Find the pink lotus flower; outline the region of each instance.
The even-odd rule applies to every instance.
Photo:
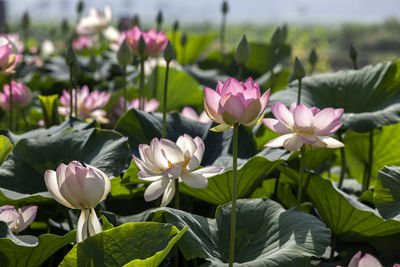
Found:
[[[108,123],[108,119],[106,117],[106,111],[99,109],[106,105],[111,95],[111,94],[104,92],[94,91],[90,93],[88,88],[85,84],[80,91],[77,96],[77,103],[78,117],[87,120],[94,119],[101,123]],[[60,101],[63,106],[58,109],[59,113],[63,115],[68,115],[70,110],[70,96],[68,91],[63,90],[63,94],[60,98]],[[73,99],[73,103],[75,107],[75,94],[76,90],[74,88],[72,91]]]
[[[58,166],[56,171],[52,170],[47,170],[44,177],[47,188],[54,199],[61,204],[69,208],[76,209],[81,209],[81,214],[77,223],[77,242],[81,242],[88,237],[96,234],[102,232],[102,227],[95,212],[94,208],[107,197],[110,190],[111,184],[109,179],[105,173],[95,167],[86,164],[86,167],[77,161],[73,161],[66,165],[62,163]]]
[[[211,120],[208,116],[204,110],[200,115],[197,115],[196,111],[190,107],[184,107],[181,112],[181,116],[194,120],[199,122],[206,123],[210,123],[211,121]]]
[[[80,36],[76,39],[73,41],[72,45],[75,50],[80,51],[86,49],[94,48],[93,47],[94,45],[92,40],[90,37],[81,35],[83,36]]]
[[[12,53],[18,54],[19,53],[23,53],[25,49],[24,43],[22,42],[18,33],[10,33],[6,34],[2,33],[4,34],[0,34],[0,40],[1,38],[0,45],[0,46],[5,44],[9,42],[10,44],[11,42],[12,49]]]
[[[242,124],[249,127],[256,125],[262,118],[269,99],[270,90],[267,90],[260,98],[260,89],[257,83],[253,82],[252,78],[248,78],[245,83],[239,82],[234,78],[230,78],[223,84],[219,81],[215,92],[213,89],[206,87],[205,90],[204,106],[207,114],[213,121],[221,124],[211,130],[215,131],[223,131],[231,127],[235,124]]]
[[[9,40],[4,37],[0,37],[0,75],[3,74],[11,74],[15,72],[14,70],[19,61],[22,59],[23,55],[22,54],[18,54],[17,55],[18,51],[12,51],[17,49],[13,49],[13,45]]]
[[[30,91],[22,82],[20,83],[13,81],[11,81],[12,92],[13,96],[13,110],[24,108],[28,106],[32,100],[32,95]],[[9,111],[10,109],[10,85],[6,83],[3,87],[3,93],[0,92],[0,107],[5,111]]]
[[[76,27],[76,31],[78,34],[87,35],[92,35],[97,34],[101,32],[106,29],[111,24],[112,20],[112,12],[111,7],[107,5],[104,9],[104,12],[101,11],[95,8],[90,8],[88,16],[84,17],[82,17]]]
[[[146,44],[146,51],[145,56],[146,58],[150,56],[156,56],[166,47],[168,40],[166,36],[163,31],[157,33],[155,29],[152,29],[147,32],[143,32],[135,25],[133,29],[125,32],[125,35],[127,42],[131,48],[132,52],[137,56],[141,56],[138,50],[137,51],[137,46],[141,36],[142,36]]]
[[[139,169],[138,177],[143,180],[152,182],[147,188],[144,194],[145,201],[151,201],[163,195],[161,206],[166,206],[172,199],[175,193],[175,178],[193,188],[203,188],[207,187],[208,183],[207,179],[223,171],[223,167],[210,166],[198,169],[205,149],[203,141],[199,137],[193,138],[186,134],[178,138],[177,142],[175,143],[167,139],[160,139],[154,138],[150,145],[143,144],[139,145],[140,159],[134,156],[132,157]]]
[[[361,257],[362,252],[360,251],[358,251],[352,258],[348,265],[348,267],[382,267],[382,266],[378,260],[373,256],[367,253],[363,256]],[[337,267],[342,267],[341,265],[337,265]],[[394,267],[398,264],[396,264],[392,267]]]
[[[0,221],[3,221],[7,223],[8,227],[12,232],[17,233],[22,231],[28,227],[34,220],[36,216],[38,206],[27,206],[16,210],[14,206],[9,205],[5,205],[0,207]]]
[[[268,147],[283,147],[290,151],[295,151],[302,147],[303,144],[308,144],[316,148],[321,148],[325,147],[332,148],[344,147],[344,144],[329,136],[338,130],[342,124],[340,120],[343,113],[343,109],[326,108],[322,110],[315,107],[309,108],[303,105],[296,105],[296,103],[292,103],[290,107],[290,112],[281,102],[276,102],[275,105],[271,104],[271,110],[276,119],[267,118],[263,120],[263,123],[273,131],[283,135],[268,142],[265,146]]]

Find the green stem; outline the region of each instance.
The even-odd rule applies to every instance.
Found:
[[[127,108],[127,87],[126,70],[126,65],[124,65],[123,68],[123,76],[124,82],[123,93],[124,97],[123,108],[123,113],[125,113]]]
[[[370,184],[370,180],[372,175],[373,159],[373,131],[372,129],[369,133],[369,161],[367,171],[365,186],[364,185],[363,191],[368,190]]]
[[[168,84],[169,66],[170,62],[168,60],[167,62],[165,76],[164,90],[163,105],[163,118],[162,129],[162,133],[161,137],[164,138],[166,138],[166,124],[167,102],[167,94]]]
[[[12,83],[10,83],[10,92],[9,97],[10,95],[9,102],[9,111],[10,115],[9,126],[11,132],[13,129],[13,96]]]
[[[358,70],[358,65],[356,61],[355,60],[351,61],[353,62],[353,68],[356,70]]]
[[[182,46],[182,62],[181,63],[182,65],[185,64],[186,58],[185,59],[186,53],[186,45]]]
[[[229,251],[229,266],[232,267],[233,265],[234,256],[235,244],[236,222],[236,210],[237,178],[237,167],[238,145],[238,130],[239,126],[238,124],[234,124],[233,143],[233,170],[232,191],[232,201],[231,222],[230,244]]]
[[[302,79],[300,79],[302,78],[298,79],[298,90],[297,105],[301,104],[300,103],[301,97],[302,83]]]
[[[341,158],[341,166],[340,179],[338,184],[338,188],[341,189],[342,189],[343,184],[346,170],[346,160],[344,147],[342,147],[340,148]],[[343,142],[341,135],[339,133],[339,141]]]
[[[280,175],[279,173],[278,175],[275,182],[274,188],[274,192],[272,196],[272,199],[277,201],[278,199],[278,191],[279,187],[278,189],[279,185]]]
[[[220,49],[222,54],[224,54],[225,48],[225,36],[226,20],[226,14],[223,14],[222,19],[220,33]]]
[[[28,121],[23,107],[22,109],[21,107],[20,112],[24,122],[24,129],[25,127],[25,130],[28,125]]]
[[[330,260],[333,260],[334,258],[335,249],[336,245],[336,240],[334,236],[332,236],[331,247],[330,256]]]
[[[238,67],[238,81],[241,81],[243,78],[243,68],[244,68],[243,64],[239,64]]]
[[[69,90],[70,100],[70,115],[69,113],[70,122],[72,122],[73,114],[73,95],[72,91],[73,87],[73,72],[72,67],[71,65],[69,69],[70,73],[70,86]]]
[[[302,201],[302,191],[303,177],[305,165],[305,148],[304,144],[301,148],[300,153],[301,151],[300,157],[300,161],[299,178],[298,188],[297,201],[297,206],[299,207]]]
[[[179,179],[175,179],[175,209],[179,210],[180,208],[180,202],[179,185]],[[179,248],[177,247],[175,247],[174,258],[174,266],[177,267],[179,266]]]
[[[159,58],[154,59],[156,60],[156,66],[154,70],[154,81],[152,91],[152,98],[157,98],[157,92],[158,82],[159,70],[158,66],[159,62]]]
[[[140,78],[139,95],[139,108],[140,110],[144,110],[145,95],[144,90],[144,81],[145,77],[144,72],[144,58],[143,55],[140,59]]]

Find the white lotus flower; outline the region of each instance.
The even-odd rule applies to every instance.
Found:
[[[77,242],[80,242],[84,240],[89,236],[102,232],[102,227],[95,212],[94,208],[107,197],[110,190],[110,180],[102,171],[90,165],[86,164],[87,167],[82,166],[82,164],[77,161],[73,161],[66,165],[62,163],[58,166],[56,171],[51,170],[47,170],[45,174],[45,183],[50,193],[56,201],[69,208],[76,209],[81,209],[81,213],[77,225]]]
[[[12,232],[17,233],[22,231],[28,227],[35,219],[38,207],[36,206],[27,206],[16,210],[14,206],[9,205],[5,205],[0,207],[0,221],[3,221],[7,223],[8,227]]]
[[[81,18],[77,26],[76,27],[76,31],[78,34],[87,35],[92,35],[97,34],[107,29],[110,24],[112,20],[112,12],[111,7],[107,5],[104,9],[104,12],[101,11],[95,8],[90,8],[88,16]]]
[[[146,201],[151,201],[163,195],[161,206],[167,206],[172,199],[175,193],[175,179],[179,179],[179,182],[183,182],[187,185],[194,188],[203,188],[207,187],[208,183],[207,179],[218,174],[224,170],[224,167],[210,166],[198,169],[202,159],[205,147],[203,142],[200,137],[193,138],[185,134],[179,137],[176,143],[166,139],[160,139],[154,138],[150,145],[143,144],[139,145],[140,159],[134,156],[133,159],[140,170],[138,174],[139,178],[146,181],[152,181],[144,193],[144,197]]]

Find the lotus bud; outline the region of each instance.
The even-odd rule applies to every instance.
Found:
[[[229,10],[228,2],[225,0],[225,2],[224,0],[221,8],[221,12],[224,14],[227,14]]]
[[[300,60],[296,57],[295,56],[295,60],[293,70],[294,77],[297,79],[301,79],[305,77],[305,72],[304,67]]]
[[[235,52],[235,59],[237,64],[241,65],[245,65],[248,61],[250,57],[250,47],[247,41],[246,36],[244,34],[238,45]]]
[[[78,2],[76,10],[78,15],[82,14],[84,7],[84,3],[82,0]]]
[[[69,43],[66,54],[65,58],[66,60],[66,64],[70,67],[74,66],[72,65],[77,65],[77,58],[73,48],[72,43]]]
[[[175,52],[173,46],[169,40],[167,44],[167,45],[164,51],[164,60],[165,58],[166,62],[170,62],[171,60],[175,59]]]
[[[20,83],[13,81],[11,81],[11,89],[9,84],[6,84],[2,87],[4,92],[0,92],[0,107],[5,111],[9,111],[10,109],[10,90],[12,90],[13,109],[15,110],[20,109],[27,107],[31,103],[32,99],[32,95],[29,89],[22,82]]]
[[[0,207],[0,221],[4,221],[8,226],[11,232],[17,233],[22,231],[26,229],[34,220],[36,216],[38,206],[26,206],[17,210],[16,210],[14,206],[9,205],[5,205]]]
[[[132,22],[131,20],[132,26],[136,26],[140,27],[140,20],[139,15],[135,14],[132,18]]]
[[[280,33],[280,43],[281,45],[285,44],[287,39],[288,33],[288,28],[287,24],[283,24],[285,25],[282,25]]]
[[[28,12],[24,12],[21,22],[21,25],[22,29],[26,31],[29,27],[30,23],[30,19],[29,14]]]
[[[173,24],[173,30],[174,32],[178,31],[179,27],[179,21],[177,20],[175,20]]]
[[[279,47],[281,43],[281,31],[280,27],[277,27],[272,36],[270,42],[272,47],[275,48]]]
[[[315,49],[316,48],[313,48],[310,53],[308,60],[312,67],[313,65],[313,68],[316,64],[318,60],[318,55]]]
[[[161,10],[157,13],[156,20],[157,28],[160,29],[162,25],[163,21],[163,14]]]
[[[133,59],[133,55],[131,50],[126,40],[124,40],[121,44],[119,49],[117,53],[117,58],[120,65],[125,66],[126,66],[132,63]]]
[[[140,36],[139,42],[138,43],[137,48],[139,55],[143,55],[141,56],[145,55],[146,49],[146,43],[143,37],[144,36]]]
[[[69,24],[67,19],[63,19],[61,23],[61,30],[63,34],[67,34],[69,31]]]
[[[186,45],[187,41],[188,37],[187,39],[187,35],[185,32],[182,36],[180,42],[182,47],[183,46],[184,47]]]
[[[349,55],[352,61],[355,68],[356,70],[357,68],[357,52],[353,45],[351,45],[350,48]]]
[[[73,161],[66,165],[62,163],[58,166],[56,171],[52,170],[47,170],[44,177],[47,188],[54,199],[61,204],[69,208],[76,209],[81,209],[81,214],[77,223],[77,242],[80,242],[84,240],[88,237],[96,234],[102,232],[102,227],[95,212],[94,208],[107,197],[110,190],[110,181],[105,173],[93,166],[86,164],[86,167],[77,161]]]

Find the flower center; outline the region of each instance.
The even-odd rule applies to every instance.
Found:
[[[313,135],[314,133],[313,129],[312,128],[302,129],[301,129],[296,126],[293,127],[293,131],[294,131],[301,134],[309,135]]]

